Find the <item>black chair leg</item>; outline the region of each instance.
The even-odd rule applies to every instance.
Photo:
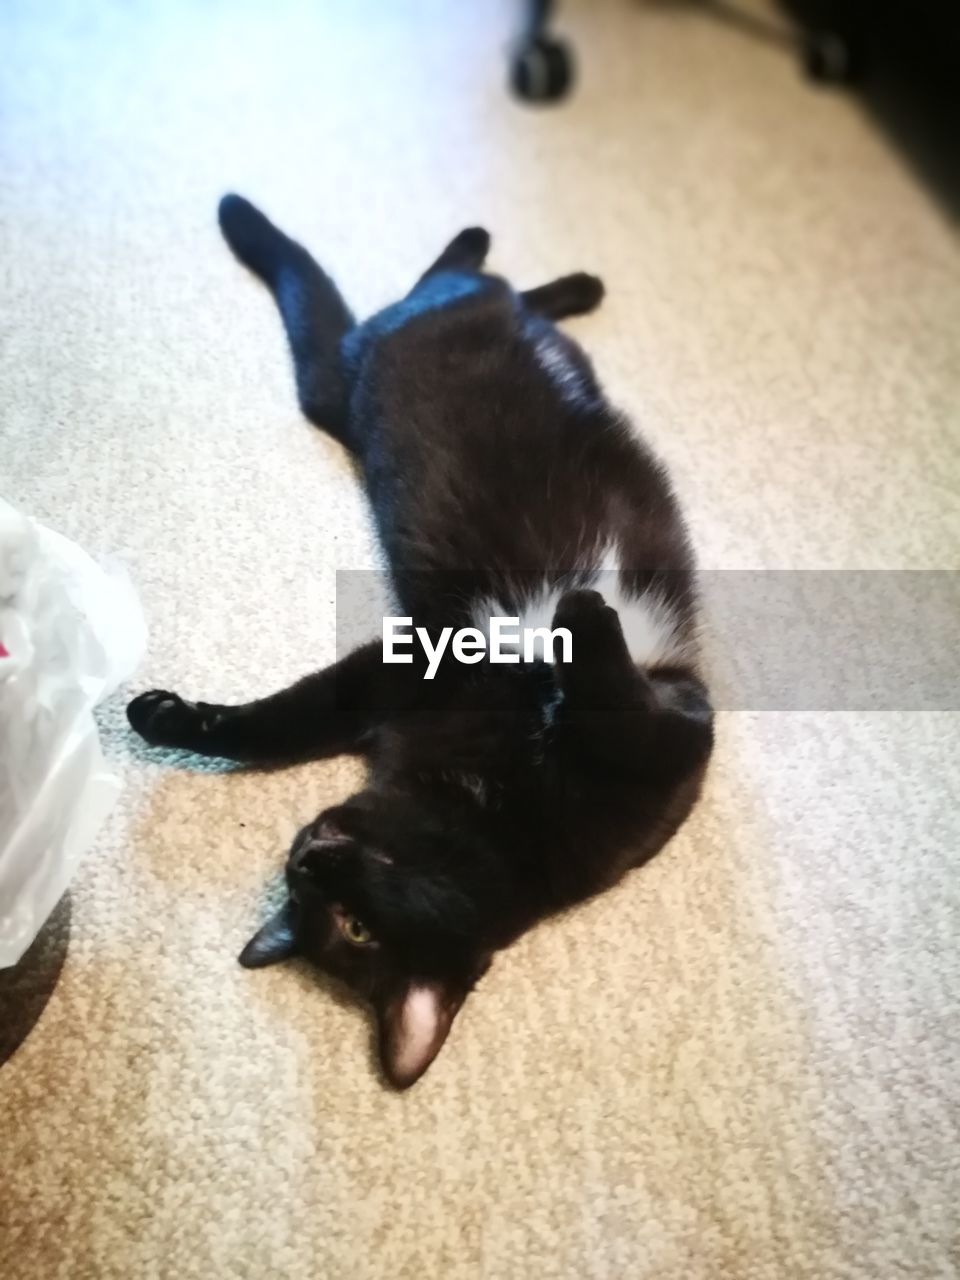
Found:
[[[545,103],[561,100],[570,89],[573,78],[573,62],[571,50],[567,44],[547,34],[547,27],[553,11],[553,0],[527,0],[527,11],[525,24],[512,54],[510,66],[510,81],[513,91],[524,101]]]
[[[699,0],[703,10],[715,18],[758,38],[785,47],[798,55],[805,71],[811,79],[825,83],[848,84],[856,80],[862,69],[862,52],[853,40],[838,30],[809,27],[796,22],[788,23],[757,14],[729,0]]]
[[[785,25],[753,13],[728,0],[699,0],[702,8],[717,18],[753,35],[790,48],[798,53],[806,73],[812,80],[837,84],[849,84],[861,76],[865,57],[855,41],[838,31]],[[525,102],[547,103],[559,101],[568,93],[573,83],[574,65],[572,50],[567,43],[549,35],[547,29],[554,10],[553,0],[526,0],[525,22],[512,52],[510,66],[510,83],[514,92]]]

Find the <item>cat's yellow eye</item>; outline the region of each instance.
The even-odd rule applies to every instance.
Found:
[[[344,938],[350,943],[357,946],[362,946],[372,942],[372,935],[366,927],[357,917],[350,915],[345,915],[340,918],[339,923],[340,930]]]

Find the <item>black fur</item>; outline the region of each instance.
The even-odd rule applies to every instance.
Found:
[[[494,954],[543,917],[605,889],[664,845],[695,801],[712,742],[712,712],[695,664],[693,563],[685,529],[663,469],[605,400],[585,353],[552,322],[594,308],[603,296],[601,281],[580,273],[522,293],[482,269],[490,237],[477,227],[459,234],[403,300],[357,327],[335,286],[306,252],[239,196],[226,196],[220,206],[220,225],[232,250],[274,293],[287,332],[303,412],[341,441],[357,458],[391,569],[400,612],[431,630],[470,625],[479,607],[517,615],[538,591],[553,587],[558,599],[553,624],[571,629],[573,662],[464,665],[445,659],[435,680],[423,680],[423,665],[385,666],[378,639],[286,690],[239,707],[187,702],[174,693],[151,691],[129,704],[130,724],[150,742],[261,764],[354,751],[370,761],[368,787],[302,830],[287,860],[290,900],[247,946],[241,960],[252,967],[303,952],[372,1001],[378,1011],[383,1063],[390,1082],[402,1087],[418,1079],[440,1049],[456,1011]],[[675,620],[682,658],[636,667],[615,610],[592,588],[602,552],[618,551],[620,593],[632,599],[655,594]]]

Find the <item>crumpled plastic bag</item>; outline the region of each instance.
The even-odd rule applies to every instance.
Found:
[[[121,789],[120,779],[104,760],[92,710],[136,670],[146,647],[144,616],[132,586],[121,570],[104,570],[76,544],[31,520],[0,499],[0,969],[15,964],[30,945],[65,890],[84,852],[89,848]]]

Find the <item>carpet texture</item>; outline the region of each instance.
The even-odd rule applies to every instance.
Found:
[[[516,18],[510,2],[242,0],[7,0],[0,10],[0,336],[0,476],[5,497],[97,554],[122,558],[139,587],[152,635],[137,682],[228,701],[269,690],[331,658],[335,570],[372,563],[370,526],[346,456],[298,416],[281,328],[267,294],[231,259],[215,228],[217,197],[239,189],[315,250],[360,314],[398,296],[459,227],[480,221],[494,232],[494,265],[527,286],[581,267],[606,279],[604,308],[574,324],[614,398],[632,412],[671,467],[704,565],[716,569],[956,569],[960,544],[960,261],[953,229],[850,97],[809,88],[786,55],[679,5],[605,2],[563,6],[582,61],[578,94],[563,108],[532,112],[505,96],[504,44]],[[120,695],[99,713],[106,751],[126,781],[122,799],[73,883],[71,937],[60,980],[32,1032],[0,1071],[0,1274],[7,1280],[155,1277],[592,1277],[608,1280],[946,1277],[956,1275],[960,1158],[958,990],[960,729],[956,712],[912,712],[908,693],[882,712],[725,710],[705,799],[665,853],[607,896],[529,936],[493,965],[427,1077],[405,1096],[385,1092],[372,1065],[367,1016],[295,965],[249,974],[235,964],[296,826],[356,785],[359,768],[344,760],[264,775],[163,758],[129,735]]]

